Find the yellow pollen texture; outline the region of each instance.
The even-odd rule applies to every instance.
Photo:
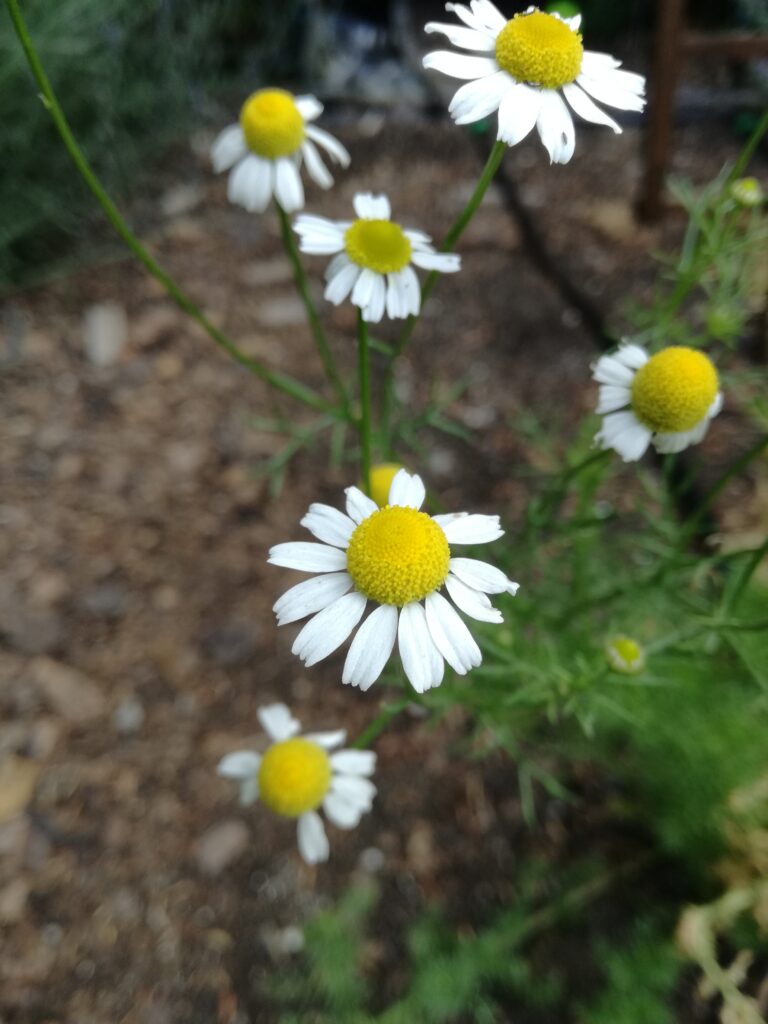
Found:
[[[259,90],[250,96],[241,109],[240,124],[249,148],[258,155],[271,160],[293,154],[300,148],[305,136],[304,120],[297,107],[291,94],[282,89]]]
[[[558,18],[540,11],[535,11],[529,14],[519,14],[508,21],[497,37],[495,55],[499,67],[521,82],[529,83],[548,89],[556,89],[575,80],[580,72],[583,54],[582,36]]]
[[[258,774],[259,794],[262,801],[275,813],[289,817],[297,817],[319,806],[329,789],[332,776],[330,762],[326,751],[316,743],[302,738],[294,738],[272,745],[263,757]]]
[[[396,506],[385,506],[364,520],[353,532],[347,552],[347,569],[358,591],[380,604],[400,606],[422,599],[442,585],[449,571],[450,549],[443,530],[426,514],[411,508]]]
[[[345,245],[348,256],[356,264],[382,274],[392,273],[402,270],[410,261],[412,248],[410,242],[399,225],[387,220],[375,219],[357,219],[345,232]]]
[[[699,351],[685,347],[674,346],[663,350],[650,358],[635,374],[631,391],[631,406],[640,421],[654,432],[682,432],[692,429],[704,419],[718,392],[718,376],[714,366],[708,357]]]
[[[403,467],[399,464],[395,463],[383,463],[372,466],[370,472],[370,479],[371,497],[376,504],[381,507],[387,505],[390,487],[393,479],[397,472]]]

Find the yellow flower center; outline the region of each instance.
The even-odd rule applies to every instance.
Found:
[[[380,604],[400,606],[422,599],[440,587],[449,572],[450,549],[443,530],[426,514],[411,508],[396,506],[385,506],[364,520],[353,532],[347,552],[347,568],[359,592]]]
[[[259,794],[262,801],[275,813],[289,817],[297,817],[319,806],[329,789],[332,775],[329,757],[325,750],[317,744],[302,738],[293,738],[273,744],[264,756],[258,771]]]
[[[399,225],[387,220],[373,219],[357,219],[345,232],[345,245],[348,256],[356,264],[382,274],[392,273],[402,270],[410,261],[412,248],[410,242]]]
[[[403,467],[399,464],[395,463],[383,463],[371,467],[370,476],[371,497],[375,503],[381,507],[387,505],[390,487],[393,479],[397,472]]]
[[[617,636],[606,646],[606,655],[610,665],[617,671],[627,674],[637,673],[643,668],[645,661],[644,653],[640,645],[630,637],[624,636]]]
[[[718,376],[714,366],[708,357],[699,351],[684,347],[672,346],[654,355],[635,374],[631,391],[631,406],[640,421],[651,430],[658,432],[682,432],[692,429],[704,419],[718,392]]]
[[[250,96],[241,109],[240,122],[248,147],[258,155],[270,159],[274,159],[290,155],[297,151],[304,140],[305,132],[304,120],[297,107],[291,94],[281,89],[264,89],[256,92]]]
[[[583,54],[582,37],[560,19],[539,10],[528,14],[518,14],[508,21],[497,37],[495,55],[498,66],[519,81],[533,84],[548,89],[556,89],[574,80],[580,72]]]

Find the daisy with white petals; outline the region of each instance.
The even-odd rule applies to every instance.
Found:
[[[604,415],[603,425],[594,440],[602,447],[615,449],[626,462],[639,460],[651,443],[659,453],[675,453],[703,440],[711,421],[722,409],[722,400],[717,371],[709,358],[698,350],[677,346],[668,347],[651,356],[640,345],[625,343],[615,353],[602,356],[593,367],[593,377],[600,385],[597,413]]]
[[[357,218],[353,221],[334,221],[304,213],[296,219],[294,227],[300,238],[301,252],[319,255],[334,255],[326,271],[325,299],[337,306],[349,296],[367,322],[379,322],[385,313],[391,320],[418,314],[421,301],[419,282],[411,264],[426,270],[450,273],[460,270],[460,256],[450,253],[437,253],[429,236],[420,231],[405,229],[391,220],[390,202],[386,196],[361,193],[354,196],[354,208]]]
[[[363,814],[370,810],[376,790],[369,777],[375,769],[376,755],[373,751],[349,750],[332,751],[346,739],[346,730],[299,735],[300,725],[283,703],[277,703],[259,709],[258,716],[272,743],[263,755],[245,749],[223,757],[217,771],[224,777],[239,781],[241,803],[250,804],[259,799],[278,815],[298,819],[298,843],[300,854],[307,863],[313,864],[328,860],[329,846],[324,826],[318,810],[321,805],[328,819],[339,828],[351,829],[357,826]]]
[[[298,635],[291,650],[309,667],[339,649],[360,623],[370,600],[374,607],[353,638],[343,670],[342,681],[367,690],[380,675],[397,642],[405,674],[418,693],[441,684],[445,661],[460,675],[481,663],[481,652],[464,621],[441,592],[443,586],[456,606],[474,620],[502,623],[502,613],[492,605],[487,594],[516,593],[518,587],[502,571],[485,562],[453,555],[452,547],[492,542],[503,535],[497,516],[457,513],[431,517],[420,510],[426,494],[421,478],[401,468],[391,483],[388,506],[381,508],[355,486],[346,489],[346,514],[324,504],[313,504],[301,522],[321,543],[282,543],[270,549],[269,563],[314,574],[285,593],[274,606],[279,626],[311,616]]]
[[[489,0],[473,0],[468,4],[446,3],[446,9],[454,13],[463,25],[429,22],[424,31],[444,34],[451,43],[470,54],[442,50],[426,54],[423,66],[468,82],[455,93],[448,109],[457,125],[475,122],[498,110],[498,139],[511,146],[519,143],[535,126],[552,162],[567,163],[575,149],[575,128],[569,108],[585,120],[621,131],[620,126],[593,101],[624,110],[641,111],[644,106],[644,77],[620,69],[620,62],[609,55],[584,50],[580,32],[581,15],[566,18],[531,7],[507,20]]]
[[[303,161],[311,178],[323,189],[331,188],[333,179],[316,147],[321,146],[331,158],[343,167],[348,167],[350,160],[348,152],[333,136],[312,124],[323,110],[322,104],[312,96],[295,96],[281,89],[263,89],[252,94],[242,107],[239,122],[224,129],[217,138],[212,149],[212,160],[216,173],[233,169],[228,180],[228,197],[231,202],[242,206],[252,212],[263,212],[273,197],[288,214],[304,207],[304,190],[299,171]]]

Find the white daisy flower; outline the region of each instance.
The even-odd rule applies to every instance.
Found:
[[[300,237],[300,250],[305,253],[334,256],[327,268],[325,298],[337,306],[351,294],[351,302],[359,308],[366,322],[380,322],[385,312],[389,318],[402,318],[419,313],[421,299],[419,282],[411,264],[426,270],[450,273],[460,270],[460,257],[452,253],[437,253],[429,236],[420,231],[405,229],[391,220],[390,202],[386,196],[360,192],[354,198],[354,209],[358,219],[351,221],[332,221],[321,217],[303,214],[296,219],[294,226]]]
[[[291,213],[304,207],[304,192],[299,170],[303,159],[310,177],[322,188],[327,189],[333,185],[333,178],[323,162],[317,147],[322,147],[341,167],[348,167],[350,160],[347,150],[329,133],[311,124],[323,110],[322,104],[312,95],[297,96],[280,89],[263,89],[252,94],[242,106],[239,122],[224,129],[213,144],[211,156],[215,171],[220,172],[233,168],[228,185],[228,199],[252,212],[265,210],[273,196],[285,211]]]
[[[326,861],[329,855],[329,845],[322,819],[317,810],[321,805],[328,819],[339,828],[351,829],[357,826],[363,814],[371,809],[376,789],[369,777],[375,769],[376,753],[367,750],[345,749],[330,753],[346,739],[345,730],[298,735],[301,726],[283,703],[276,703],[258,709],[258,717],[272,743],[264,754],[243,750],[226,755],[217,766],[220,776],[240,781],[240,800],[245,806],[259,799],[278,815],[298,819],[298,845],[301,856],[309,865]]]
[[[626,462],[639,460],[651,443],[659,453],[675,453],[701,441],[707,432],[711,419],[721,411],[723,401],[717,372],[711,360],[702,352],[686,347],[671,346],[651,356],[637,344],[623,343],[615,353],[602,356],[593,367],[593,377],[600,385],[597,413],[604,415],[603,425],[594,440],[604,448],[614,448]]]
[[[457,513],[431,517],[420,510],[426,494],[421,478],[402,469],[393,478],[386,507],[380,508],[356,487],[346,488],[346,515],[331,506],[313,503],[301,522],[321,543],[282,543],[269,550],[271,564],[316,574],[287,591],[273,606],[280,626],[312,615],[298,635],[291,650],[309,667],[340,648],[361,621],[369,601],[375,606],[353,638],[343,670],[342,681],[367,690],[380,675],[397,641],[405,674],[418,693],[441,684],[445,660],[460,675],[481,663],[481,652],[465,623],[441,592],[443,585],[455,605],[469,617],[485,622],[502,623],[502,613],[492,606],[487,594],[516,593],[518,587],[502,571],[482,561],[452,555],[452,546],[491,542],[504,535],[497,516]]]
[[[617,635],[608,642],[605,647],[606,658],[611,668],[620,673],[629,675],[639,673],[645,667],[645,653],[640,644],[632,638],[624,635]]]
[[[467,81],[455,94],[448,109],[457,124],[467,124],[483,118],[498,110],[498,139],[511,146],[520,142],[535,126],[552,162],[568,163],[575,149],[575,127],[568,106],[584,120],[609,126],[618,133],[622,128],[593,101],[626,110],[641,111],[644,106],[644,77],[619,69],[621,62],[606,54],[584,51],[579,31],[581,15],[566,18],[531,7],[507,20],[489,0],[473,0],[468,4],[446,3],[446,9],[455,13],[464,26],[431,22],[425,26],[426,33],[441,32],[455,46],[483,56],[443,51],[430,52],[423,59],[424,66]]]

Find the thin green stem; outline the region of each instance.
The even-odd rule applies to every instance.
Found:
[[[427,276],[421,289],[421,300],[419,313],[408,317],[385,372],[382,394],[382,434],[389,448],[391,432],[392,409],[394,400],[394,363],[407,347],[426,303],[440,276],[439,271],[431,271]],[[480,205],[500,165],[507,147],[505,143],[497,141],[492,148],[476,187],[467,204],[442,240],[439,251],[446,252],[451,250],[461,236]]]
[[[260,362],[246,355],[210,321],[192,300],[151,256],[131,231],[88,162],[76,140],[39,59],[18,5],[18,0],[5,0],[16,33],[24,52],[31,71],[40,90],[42,99],[77,170],[118,234],[129,249],[155,279],[159,281],[179,307],[201,326],[216,344],[238,363],[274,388],[313,408],[338,415],[333,405],[297,380],[285,374],[270,370]]]
[[[358,355],[360,406],[359,432],[360,444],[361,477],[364,491],[368,496],[371,492],[370,481],[371,457],[371,397],[370,358],[368,334],[368,326],[361,310],[358,314]]]
[[[305,308],[307,317],[327,378],[336,392],[346,419],[351,420],[349,400],[345,386],[339,374],[312,297],[308,282],[288,216],[280,204],[276,203],[281,227],[282,242],[292,267],[295,283]]]
[[[402,700],[390,705],[385,705],[379,713],[351,745],[354,749],[361,749],[367,748],[385,729],[393,718],[409,706],[410,700]]]
[[[732,169],[728,175],[727,182],[729,184],[741,177],[749,164],[754,153],[761,140],[768,130],[768,111],[765,111],[752,133],[748,141],[742,150]]]

